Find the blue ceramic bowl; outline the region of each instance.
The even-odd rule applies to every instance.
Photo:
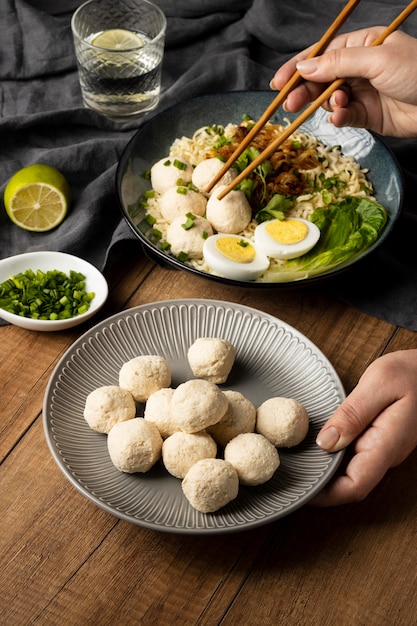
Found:
[[[145,179],[143,175],[156,161],[168,155],[170,146],[177,137],[190,136],[199,128],[207,125],[235,123],[239,124],[246,113],[257,120],[272,101],[273,95],[270,91],[254,92],[234,92],[202,96],[176,105],[154,116],[139,129],[126,147],[118,165],[116,180],[117,194],[122,213],[128,225],[143,245],[146,253],[159,263],[222,283],[255,288],[282,288],[306,286],[333,277],[372,253],[388,237],[401,210],[403,199],[403,182],[401,172],[391,152],[379,138],[364,129],[345,128],[337,129],[327,121],[328,113],[322,109],[318,111],[302,125],[301,130],[313,135],[329,146],[340,145],[343,153],[351,155],[368,171],[368,178],[373,184],[376,198],[389,214],[387,224],[376,242],[360,254],[326,272],[288,283],[247,282],[223,278],[195,269],[160,248],[152,235],[152,228],[144,219],[144,210],[139,208],[138,201],[145,191],[150,190],[150,181]],[[276,123],[287,119],[291,121],[296,117],[280,110],[270,120]]]

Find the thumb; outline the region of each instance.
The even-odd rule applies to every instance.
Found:
[[[332,452],[339,451],[347,446],[363,432],[395,399],[392,395],[388,385],[383,385],[379,376],[373,375],[378,365],[375,361],[364,373],[354,389],[337,409],[318,434],[316,441],[317,445],[323,449]]]
[[[302,60],[297,63],[297,69],[304,78],[310,81],[325,83],[330,82],[339,78],[347,78],[353,76],[370,80],[374,77],[376,71],[379,64],[378,55],[375,55],[375,48],[369,47],[355,47],[351,48],[342,48],[331,50],[318,57]]]

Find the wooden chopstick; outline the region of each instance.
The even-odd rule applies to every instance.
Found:
[[[271,156],[283,142],[321,106],[331,95],[336,90],[345,82],[345,79],[341,78],[331,83],[314,102],[309,105],[276,139],[227,186],[219,193],[218,198],[222,199],[255,169],[259,165]],[[387,37],[398,28],[417,7],[417,0],[413,0],[381,34],[371,45],[376,46],[382,44]]]
[[[212,180],[205,191],[210,192],[214,186],[229,169],[240,155],[269,120],[285,100],[287,96],[301,80],[301,76],[297,70],[262,115],[253,127],[221,169]],[[311,58],[319,55],[325,48],[361,0],[349,0],[349,1],[311,51],[307,58]]]

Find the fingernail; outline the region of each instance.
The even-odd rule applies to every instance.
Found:
[[[275,90],[276,92],[276,89],[274,85],[274,79],[271,79],[270,84],[269,82],[269,87],[271,90]]]
[[[325,450],[329,450],[333,448],[340,439],[340,434],[335,426],[330,426],[324,429],[319,433],[317,437],[316,442],[318,446]]]
[[[318,66],[318,64],[317,59],[313,58],[311,59],[306,59],[298,62],[296,66],[298,71],[302,74],[309,74],[313,73],[317,70]]]

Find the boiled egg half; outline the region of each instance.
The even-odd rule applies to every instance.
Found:
[[[274,219],[263,222],[256,227],[254,235],[255,246],[266,255],[275,259],[292,259],[301,256],[313,248],[320,238],[320,230],[313,222],[300,218],[286,218],[282,220]]]
[[[238,280],[248,281],[255,280],[269,267],[270,262],[266,255],[258,250],[249,239],[238,235],[228,234],[217,234],[207,238],[203,247],[203,256],[212,273],[222,277]]]

